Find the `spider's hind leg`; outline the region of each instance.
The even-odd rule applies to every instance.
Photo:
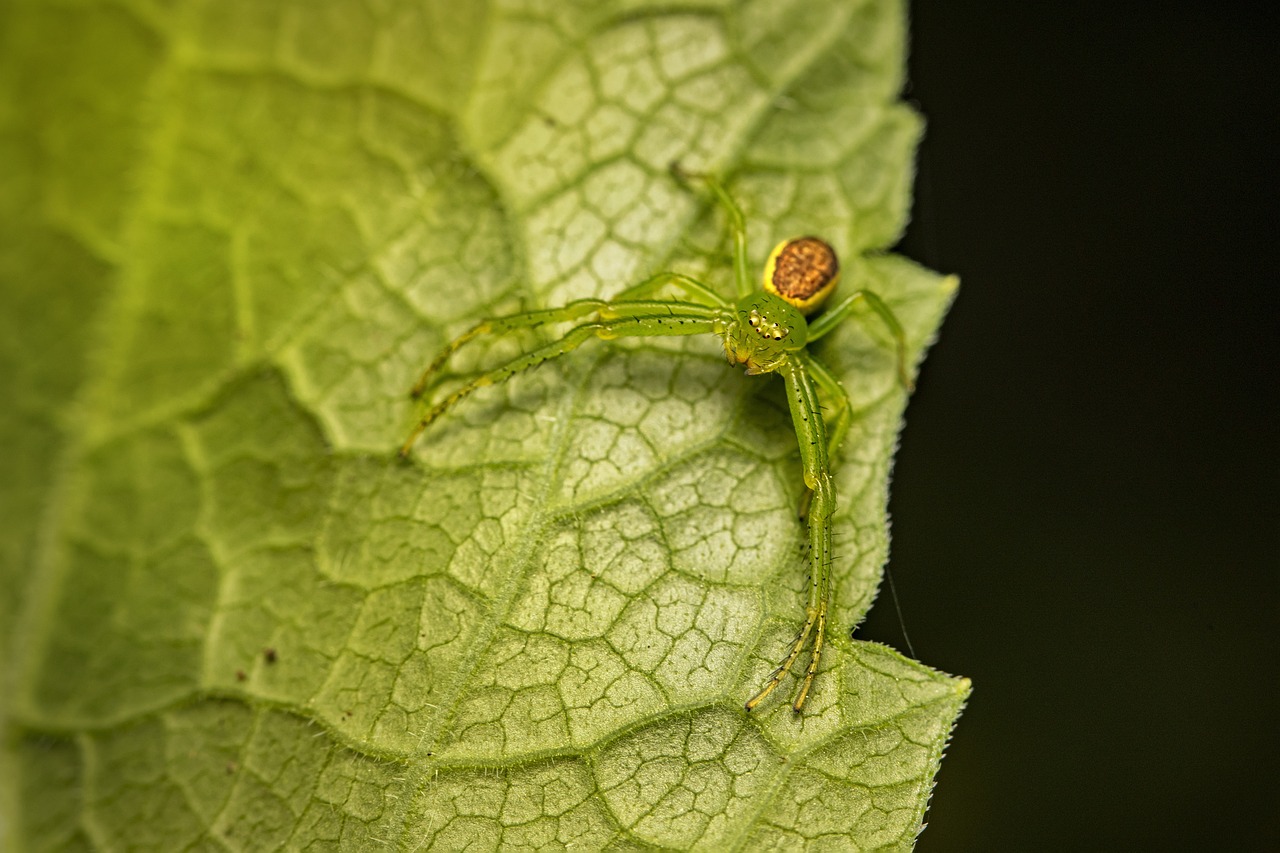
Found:
[[[914,389],[914,383],[910,375],[905,332],[898,318],[886,302],[875,292],[863,289],[855,291],[847,296],[838,304],[822,312],[808,327],[808,339],[811,343],[826,335],[851,314],[859,301],[864,302],[881,320],[894,339],[899,381],[908,392]]]
[[[685,170],[676,160],[670,164],[671,173],[679,180],[699,179],[705,182],[727,215],[734,243],[734,263],[735,283],[738,297],[743,297],[753,292],[748,271],[748,259],[745,217],[740,207],[717,177],[712,174]]]

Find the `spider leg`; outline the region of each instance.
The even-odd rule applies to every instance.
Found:
[[[483,321],[447,344],[423,372],[409,394],[415,399],[419,398],[432,383],[432,379],[443,367],[457,350],[472,340],[483,335],[508,333],[512,331],[583,319],[607,309],[615,303],[631,301],[652,301],[651,296],[667,284],[672,284],[700,305],[728,308],[728,303],[713,291],[691,277],[671,272],[664,272],[653,276],[623,291],[611,300],[591,299],[576,300],[558,308],[531,311]]]
[[[828,461],[835,459],[853,420],[853,408],[848,396],[839,380],[824,363],[810,355],[807,361],[807,366],[818,385],[833,405],[836,412],[834,419],[827,423],[828,431]],[[799,516],[803,521],[807,516],[813,493],[806,487],[801,495]]]
[[[672,284],[697,304],[723,308],[729,308],[729,302],[702,283],[688,276],[672,272],[661,272],[624,290],[613,297],[612,302],[650,299],[666,284]]]
[[[852,312],[860,300],[864,302],[877,314],[893,337],[896,345],[896,349],[899,379],[904,388],[910,391],[915,387],[909,373],[909,366],[907,360],[905,333],[895,314],[879,295],[869,290],[857,290],[833,307],[826,310],[808,326],[808,341],[815,341],[831,331]]]
[[[837,377],[827,366],[810,354],[807,358],[806,365],[820,389],[825,393],[835,409],[835,418],[828,423],[828,461],[836,457],[852,423],[854,415],[853,407],[847,393]]]
[[[465,397],[479,388],[505,381],[516,374],[573,351],[591,338],[612,339],[621,337],[690,335],[719,332],[731,318],[724,310],[682,303],[650,302],[609,303],[597,309],[601,314],[608,313],[608,318],[581,324],[568,331],[560,340],[546,344],[499,367],[482,374],[454,391],[435,405],[422,417],[400,449],[400,457],[407,457],[414,443],[426,428]]]
[[[680,180],[693,178],[703,180],[716,198],[728,217],[734,243],[734,268],[736,289],[739,297],[748,296],[754,289],[751,284],[748,271],[748,260],[745,218],[741,209],[719,180],[713,174],[687,171],[674,161],[671,165],[671,172]]]
[[[832,560],[832,518],[836,505],[835,487],[828,468],[828,442],[825,425],[819,407],[817,388],[807,366],[809,361],[801,352],[791,354],[780,370],[784,379],[802,460],[805,484],[813,493],[808,518],[810,576],[810,586],[805,623],[789,654],[762,689],[745,704],[750,712],[772,693],[789,672],[815,632],[812,655],[793,705],[795,712],[801,712],[820,664],[829,607]]]
[[[417,400],[430,384],[431,379],[447,362],[454,352],[470,341],[483,335],[507,333],[518,329],[533,328],[548,324],[573,321],[593,314],[606,304],[604,300],[588,299],[571,302],[559,308],[531,311],[483,321],[447,344],[423,372],[409,394]]]

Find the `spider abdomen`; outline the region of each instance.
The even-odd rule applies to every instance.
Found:
[[[765,290],[781,298],[807,315],[818,309],[838,284],[840,270],[837,256],[833,248],[821,238],[807,236],[782,241],[772,251],[765,266],[763,284]]]

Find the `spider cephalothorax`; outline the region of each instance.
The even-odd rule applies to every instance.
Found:
[[[769,293],[757,292],[739,300],[735,307],[733,320],[726,327],[724,333],[725,351],[730,365],[745,365],[747,374],[754,375],[776,371],[787,359],[787,354],[803,348],[807,342],[807,322],[800,312],[781,298]]]
[[[802,629],[784,660],[746,705],[748,712],[758,706],[785,678],[807,646],[813,651],[792,707],[802,710],[821,660],[831,596],[832,522],[837,500],[828,465],[852,423],[853,409],[835,374],[810,353],[807,346],[830,332],[862,302],[878,315],[896,339],[900,380],[909,388],[903,331],[889,307],[870,290],[856,290],[837,304],[817,314],[838,284],[840,269],[835,251],[819,237],[804,237],[783,241],[773,250],[766,265],[762,290],[753,290],[748,279],[745,229],[742,213],[717,180],[703,176],[731,219],[734,236],[734,267],[738,298],[732,303],[701,282],[677,273],[660,273],[627,289],[611,300],[582,299],[563,306],[484,321],[448,344],[426,369],[411,392],[416,399],[428,389],[453,352],[475,337],[576,321],[564,335],[470,380],[444,397],[423,415],[399,451],[407,457],[419,434],[466,395],[572,351],[591,338],[713,334],[721,337],[730,364],[744,365],[748,374],[778,372],[783,378],[797,438],[807,493],[809,592]],[[683,292],[685,300],[655,298],[667,287]],[[818,393],[824,394],[833,418],[828,429]]]

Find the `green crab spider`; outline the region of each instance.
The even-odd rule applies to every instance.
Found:
[[[818,312],[839,283],[839,260],[830,245],[816,236],[784,240],[770,253],[760,290],[749,284],[745,224],[741,209],[715,177],[682,172],[673,166],[676,177],[701,177],[727,214],[732,232],[737,301],[729,302],[702,282],[680,273],[662,272],[618,293],[613,299],[580,299],[558,308],[530,311],[483,321],[448,344],[425,369],[410,393],[420,399],[458,348],[483,335],[495,335],[552,324],[577,322],[559,341],[549,342],[475,377],[434,404],[417,423],[398,452],[406,458],[419,437],[433,423],[469,394],[570,352],[594,337],[607,340],[621,337],[715,335],[722,338],[729,365],[743,365],[748,375],[780,373],[784,381],[802,462],[805,487],[801,513],[808,523],[809,592],[803,625],[789,652],[761,689],[744,704],[747,711],[755,710],[780,684],[812,641],[812,653],[792,708],[801,713],[820,664],[831,601],[832,521],[837,497],[829,468],[852,422],[853,408],[836,375],[806,348],[826,335],[863,303],[880,318],[895,340],[899,381],[910,390],[904,331],[889,306],[871,290],[856,290],[811,321],[805,318]],[[836,414],[829,428],[821,413],[819,390],[833,403]],[[683,292],[686,301],[653,298],[665,286]]]

